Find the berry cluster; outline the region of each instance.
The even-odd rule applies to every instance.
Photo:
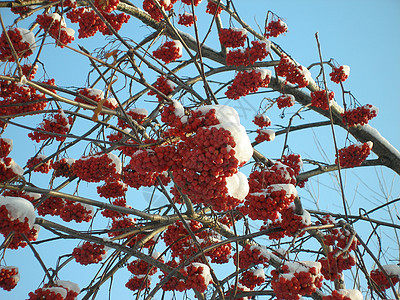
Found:
[[[153,148],[154,150],[149,149],[141,150],[136,151],[132,156],[129,165],[130,168],[141,173],[154,172],[161,173],[169,169],[174,163],[176,155],[176,147],[169,145],[161,145]]]
[[[151,284],[151,280],[148,276],[144,275],[138,275],[136,276],[132,276],[125,285],[127,288],[133,291],[142,290],[149,288]]]
[[[264,141],[273,141],[275,138],[275,131],[268,129],[257,129],[257,135],[255,139],[256,143],[260,143]]]
[[[341,289],[337,290],[333,290],[331,295],[325,296],[322,297],[322,300],[354,300],[363,299],[363,297],[360,291],[358,290],[352,290]]]
[[[130,187],[132,187],[138,189],[141,187],[148,187],[152,186],[156,184],[157,176],[158,174],[154,172],[146,172],[144,173],[135,171],[128,166],[123,168],[122,177],[122,181]]]
[[[37,289],[33,292],[28,293],[29,298],[26,300],[40,300],[44,299],[59,300],[65,300],[67,296],[67,291],[65,288],[59,287],[51,287],[47,288],[41,288]]]
[[[101,213],[104,217],[109,218],[113,219],[112,220],[126,217],[128,215],[117,211],[106,209],[101,212]],[[112,205],[124,207],[128,208],[132,208],[126,204],[126,199],[122,198],[118,198],[111,202]]]
[[[47,158],[47,156],[39,154],[34,157],[30,158],[27,162],[27,168],[34,171],[34,172],[38,172],[46,174],[51,170],[51,160],[46,160]]]
[[[8,291],[12,290],[17,284],[20,278],[19,271],[18,273],[18,268],[13,266],[0,266],[0,287],[5,290]]]
[[[183,14],[179,14],[179,17],[178,24],[183,25],[187,27],[191,26],[193,25],[196,20],[197,22],[197,16],[195,16],[191,13],[186,12],[182,15]]]
[[[321,264],[317,262],[306,261],[294,262],[293,263],[287,262],[278,270],[271,270],[272,279],[271,284],[274,292],[277,299],[299,299],[303,296],[309,296],[322,286],[323,275],[321,277]]]
[[[368,123],[368,121],[372,119],[377,116],[377,108],[369,104],[363,106],[355,108],[356,109],[351,109],[344,111],[341,115],[343,119],[343,123],[350,127],[356,126],[358,125],[362,126]]]
[[[152,86],[155,88],[160,92],[167,96],[175,89],[175,86],[173,82],[168,79],[164,76],[160,76],[156,81],[154,85]],[[165,98],[154,91],[150,90],[148,93],[148,95],[156,95],[157,98],[159,102],[162,102],[164,99]]]
[[[298,176],[303,166],[303,162],[300,155],[296,154],[290,154],[288,155],[283,155],[281,159],[277,160],[279,161],[285,165],[289,167],[294,170],[295,174],[295,176]]]
[[[244,46],[247,38],[247,31],[243,28],[233,28],[227,29],[221,28],[219,32],[219,40],[222,45],[226,47],[230,47],[235,48]]]
[[[50,138],[56,138],[57,141],[65,141],[66,137],[64,136],[59,136],[58,134],[64,135],[68,132],[73,121],[71,116],[67,117],[64,113],[63,110],[59,110],[57,114],[53,115],[50,119],[44,119],[43,121],[37,129],[51,133],[55,133],[55,135],[45,133],[36,131],[28,134],[29,137],[34,141],[38,143],[42,140],[46,140]]]
[[[67,17],[69,18],[72,23],[79,23],[78,36],[80,38],[87,38],[95,35],[98,30],[104,35],[111,35],[112,33],[105,24],[96,13],[95,11],[88,7],[79,7],[71,10],[67,13]],[[115,31],[119,31],[123,24],[128,22],[130,16],[123,13],[118,14],[102,12],[102,14]]]
[[[79,178],[88,182],[99,182],[103,180],[112,180],[118,177],[121,172],[121,162],[118,157],[113,154],[109,153],[99,154],[81,158],[75,161],[72,165],[72,169],[75,175],[79,177]]]
[[[350,67],[346,65],[345,65],[338,67],[339,68],[334,67],[332,72],[329,74],[331,78],[331,82],[332,81],[336,83],[344,82],[348,77],[350,72]]]
[[[283,109],[281,108],[289,107],[293,106],[295,103],[295,97],[292,95],[286,94],[282,94],[282,95],[278,97],[276,101],[278,108]]]
[[[101,245],[93,243],[88,242],[84,242],[80,247],[77,247],[73,249],[72,255],[79,264],[85,265],[98,263],[104,259],[107,253],[107,252],[104,245]]]
[[[234,99],[236,100],[243,96],[245,96],[251,93],[257,92],[260,87],[268,87],[271,78],[271,74],[270,70],[264,69],[253,69],[255,70],[239,72],[235,77],[232,84],[228,88],[225,94],[229,99]]]
[[[235,255],[234,258],[234,264],[239,266],[240,269],[247,269],[254,265],[262,264],[266,266],[269,260],[269,254],[266,249],[262,248],[262,247],[246,244],[243,248],[239,253],[239,264],[237,263],[237,259]]]
[[[216,3],[209,1],[206,8],[206,13],[213,15],[215,14],[218,15],[222,12],[222,7],[218,7]]]
[[[72,28],[67,28],[64,19],[57,13],[49,13],[47,14],[42,14],[37,16],[36,21],[42,29],[49,33],[52,38],[56,40],[56,44],[62,48],[66,45],[70,43],[75,39],[74,36],[75,32]]]
[[[70,281],[58,280],[54,280],[54,287],[58,288],[62,288],[66,290],[66,295],[64,298],[64,300],[76,300],[79,293],[80,293],[80,289],[78,285],[77,284]],[[45,283],[44,288],[48,288],[52,286],[48,284],[46,284]]]
[[[269,117],[263,114],[257,114],[254,118],[253,123],[259,127],[261,128],[270,126],[271,125],[271,121]]]
[[[209,267],[206,265],[201,263],[193,262],[188,266],[184,268],[180,271],[186,278],[187,276],[186,283],[185,281],[187,288],[189,288],[196,289],[198,292],[202,293],[206,290],[208,285],[212,282],[212,278],[211,276]]]
[[[334,93],[333,91],[329,91],[328,96],[326,90],[318,90],[320,91],[315,91],[311,93],[311,104],[312,106],[320,108],[324,110],[328,110],[331,102],[334,100]],[[328,99],[329,97],[329,101]]]
[[[226,299],[245,300],[249,300],[249,297],[245,297],[239,298],[235,295],[243,292],[247,292],[251,291],[250,289],[245,286],[244,286],[239,283],[240,284],[237,284],[231,285],[229,290],[225,293],[225,297]]]
[[[101,90],[90,88],[86,88],[84,89],[80,89],[78,93],[98,103],[99,102],[103,100],[104,100],[104,94]],[[104,106],[113,110],[118,107],[118,105],[117,101],[113,98],[107,98],[104,103]],[[93,105],[93,103],[88,102],[77,96],[75,99],[76,102]]]
[[[140,124],[143,123],[145,118],[147,117],[148,113],[146,109],[135,108],[126,112],[127,115],[129,116],[138,123]],[[117,125],[122,129],[125,129],[129,127],[127,122],[126,121],[119,118],[118,121]]]
[[[104,12],[109,13],[115,10],[117,7],[119,3],[119,0],[110,0],[106,1],[102,0],[95,0],[94,3],[94,4],[100,11]]]
[[[368,157],[373,146],[373,143],[371,141],[361,144],[355,144],[348,146],[350,147],[343,148],[338,150],[339,160],[336,156],[335,163],[335,164],[339,164],[337,163],[340,162],[340,166],[344,168],[351,168],[356,167],[361,165],[364,160]]]
[[[21,247],[22,248],[26,247],[28,244],[26,240],[25,237],[30,241],[35,241],[37,240],[40,227],[39,225],[35,224],[29,232],[24,234],[26,236],[24,237],[22,234],[13,232],[13,233],[10,232],[8,236],[4,234],[5,239],[6,238],[11,238],[8,242],[7,246],[5,246],[9,249],[17,249]],[[11,237],[12,234],[12,239]]]
[[[390,282],[384,274],[381,269],[375,269],[371,271],[370,276],[373,281],[382,291],[387,289],[394,285],[400,281],[400,267],[397,265],[384,265],[383,267],[387,274],[391,282]]]
[[[266,41],[252,41],[252,47],[244,49],[231,50],[227,53],[226,60],[227,65],[242,66],[246,66],[254,64],[257,60],[263,60],[268,55],[271,45],[267,39]]]
[[[153,56],[158,59],[160,59],[166,64],[175,61],[179,58],[182,57],[182,45],[180,41],[178,40],[174,40],[172,41],[168,41],[161,45],[157,50],[153,51]]]
[[[101,186],[97,186],[97,192],[100,196],[108,199],[113,198],[124,197],[128,189],[126,184],[121,181],[117,180],[115,181],[108,181],[104,184]]]
[[[153,266],[149,265],[150,264],[145,261],[141,260],[134,260],[134,261],[128,264],[127,267],[128,271],[135,275],[149,275],[149,276],[153,275],[157,272],[157,268]]]
[[[69,200],[65,199],[64,201],[64,205],[62,209],[58,211],[60,218],[66,222],[74,221],[78,223],[85,222],[89,222],[93,217],[94,211],[92,206],[81,203],[79,203]]]
[[[186,284],[184,279],[179,279],[176,277],[171,277],[161,288],[165,291],[177,291],[182,292],[191,288],[186,285]],[[170,266],[170,267],[175,269],[178,267],[178,263],[174,260],[173,260],[166,262],[166,265]],[[159,275],[160,280],[164,279],[168,274],[168,273],[162,270],[163,275]]]
[[[13,146],[13,142],[12,139],[5,138],[1,138],[0,136],[0,157],[3,158],[9,155],[11,151]]]
[[[354,255],[348,252],[344,252],[337,255],[340,251],[337,247],[336,249],[328,253],[327,257],[317,260],[321,263],[322,267],[321,273],[324,275],[325,279],[333,281],[342,277],[342,271],[350,269],[356,264],[356,261]]]
[[[240,283],[248,288],[252,290],[257,286],[259,286],[265,282],[265,274],[263,268],[259,268],[259,269],[252,270],[248,270],[242,273],[238,283]]]
[[[31,10],[31,8],[27,6],[22,6],[18,7],[11,7],[11,12],[13,12],[15,14],[19,14],[21,16],[26,14],[30,12]]]
[[[162,13],[159,8],[158,8],[154,2],[154,0],[144,0],[143,3],[143,8],[151,17],[152,18],[157,21],[161,21],[164,17]],[[158,1],[160,5],[165,11],[169,11],[173,8],[173,4],[177,2],[177,0],[161,0],[159,1]]]
[[[303,66],[297,64],[290,58],[286,54],[282,53],[279,65],[275,68],[278,76],[286,77],[287,82],[295,84],[300,88],[306,87],[309,83],[311,79],[311,75],[308,69]]]
[[[288,29],[286,23],[284,22],[279,18],[278,20],[271,20],[265,28],[265,37],[268,38],[273,37],[277,37],[282,34],[288,31],[286,30]]]
[[[181,0],[181,2],[187,5],[191,5],[192,4],[192,0]],[[193,0],[193,5],[196,6],[203,0]]]
[[[34,48],[36,47],[34,34],[29,30],[22,28],[16,28],[12,29],[8,29],[7,33],[10,39],[14,49],[19,58],[25,58],[29,56],[33,53]],[[10,47],[7,41],[4,31],[0,37],[0,60],[5,61],[14,62],[15,60]]]
[[[53,176],[58,177],[64,177],[68,178],[73,176],[74,174],[72,169],[72,165],[75,161],[75,159],[69,158],[61,158],[63,159],[57,161],[53,161],[51,164],[52,169],[53,167],[54,173],[53,171]]]

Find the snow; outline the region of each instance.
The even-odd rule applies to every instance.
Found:
[[[347,65],[342,65],[343,71],[344,74],[348,76],[349,76],[350,72],[350,67]]]
[[[75,292],[79,294],[80,293],[80,289],[78,284],[74,283],[75,282],[60,280],[56,280],[54,281],[55,285],[56,285],[60,286],[70,291],[71,291]]]
[[[181,103],[180,103],[176,100],[172,100],[172,103],[175,109],[174,114],[178,117],[183,117],[185,113],[184,110],[184,108]]]
[[[302,223],[307,226],[311,224],[311,216],[309,212],[307,210],[303,209],[303,214],[301,215],[302,219]]]
[[[20,79],[20,82],[18,82],[22,85],[25,85],[28,81],[25,75],[22,75]]]
[[[32,192],[25,192],[26,195],[33,198],[35,200],[39,199],[41,196],[41,194]]]
[[[42,288],[43,291],[47,291],[47,290],[56,293],[54,294],[59,294],[63,297],[61,298],[66,298],[67,294],[67,290],[65,288],[59,287],[51,287],[49,288]]]
[[[400,266],[396,264],[391,264],[389,265],[384,265],[382,266],[383,268],[389,276],[397,276],[400,280]]]
[[[0,196],[0,206],[5,206],[8,212],[11,221],[18,219],[19,221],[24,223],[26,217],[28,220],[28,224],[31,230],[35,221],[35,215],[34,208],[31,202],[23,198],[19,197],[8,197]]]
[[[239,124],[240,124],[240,119],[238,114],[236,110],[233,108],[229,106],[225,105],[205,105],[207,106],[202,106],[197,109],[197,110],[202,112],[203,116],[204,115],[212,109],[216,110],[215,111],[216,118],[219,120],[220,124],[228,123]]]
[[[228,195],[232,197],[243,201],[249,192],[249,186],[248,181],[246,175],[241,172],[237,172],[231,176],[226,178],[226,184],[228,191]]]
[[[22,43],[27,42],[30,46],[29,48],[33,51],[36,47],[35,38],[34,34],[29,30],[24,28],[16,28],[20,33],[22,38],[21,41]]]
[[[144,108],[134,108],[130,110],[130,111],[135,113],[139,115],[149,116],[148,115],[148,111]]]
[[[183,15],[187,17],[192,17],[193,15],[193,14],[188,12],[184,12],[184,14]]]
[[[50,17],[54,20],[52,21],[59,21],[61,26],[62,27],[66,27],[66,25],[65,21],[63,17],[61,17],[61,15],[57,13],[49,13],[46,15]]]
[[[208,283],[212,282],[212,277],[210,271],[210,269],[207,265],[200,263],[195,262],[191,264],[196,268],[201,267],[203,268],[201,275],[204,279],[204,281],[206,284],[210,284]]]
[[[95,97],[97,96],[101,99],[105,98],[104,97],[104,94],[102,90],[90,88],[86,89],[88,90],[88,95],[91,96]]]
[[[271,70],[267,69],[255,69],[255,73],[256,72],[261,74],[262,81],[263,80],[267,77],[270,77],[270,79],[272,74]]]
[[[264,114],[260,114],[260,113],[256,115],[256,118],[261,118],[265,121],[264,122],[272,123],[271,122],[270,118],[266,115]]]
[[[105,102],[114,107],[118,107],[118,103],[116,99],[114,98],[107,98]]]
[[[161,252],[155,251],[154,251],[151,256],[153,256],[151,257],[157,260],[161,260],[160,261],[164,260],[164,257]]]
[[[175,40],[173,41],[175,44],[175,49],[176,47],[179,51],[179,55],[182,56],[182,48],[183,48],[182,44],[179,40]]]
[[[231,30],[238,32],[240,32],[242,36],[246,35],[247,34],[247,30],[244,28],[231,28]]]
[[[107,153],[109,160],[110,158],[115,165],[116,172],[117,174],[121,174],[122,170],[122,164],[119,158],[115,155],[111,153]]]
[[[379,110],[378,109],[378,108],[372,105],[367,105],[363,106],[363,107],[371,112],[375,112],[377,115]]]
[[[312,79],[313,81],[312,76],[310,72],[306,67],[302,66],[300,66],[301,74],[305,77],[308,82],[312,81]]]
[[[293,194],[296,198],[298,194],[296,189],[294,185],[292,184],[273,184],[268,187],[268,192],[273,193],[271,192],[285,190],[286,193],[289,198]]]
[[[270,42],[272,41],[266,40],[262,40],[264,41],[259,41],[260,44],[264,44],[265,50],[268,52],[270,52],[272,43]]]
[[[352,290],[340,289],[336,291],[346,297],[348,297],[352,300],[362,300],[363,298],[362,293],[358,290]]]
[[[73,37],[74,37],[75,33],[75,31],[71,28],[61,28],[61,30],[65,31],[68,36]]]
[[[318,274],[321,268],[321,263],[312,261],[301,261],[299,262],[286,262],[285,265],[288,266],[289,272],[292,273],[309,272],[309,269],[314,268],[312,267],[316,268]]]
[[[275,131],[273,130],[267,129],[264,129],[260,130],[260,133],[264,135],[268,135],[269,137],[269,141],[273,141],[275,138]]]
[[[167,79],[166,78],[166,83],[173,91],[176,87],[176,86],[171,80]]]
[[[371,150],[373,146],[373,142],[372,141],[368,141],[367,144],[368,145]]]
[[[287,29],[288,28],[286,23],[284,22],[280,19],[278,19],[278,22],[281,27],[282,25],[282,27]]]
[[[268,260],[270,260],[271,254],[265,246],[252,245],[250,248],[251,252],[254,249],[256,249],[260,251],[261,253],[259,254]]]
[[[263,268],[259,268],[253,271],[254,276],[259,277],[265,279],[265,273]]]

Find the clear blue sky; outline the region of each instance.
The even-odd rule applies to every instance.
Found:
[[[396,91],[400,81],[400,60],[399,56],[400,42],[400,2],[396,0],[373,1],[369,0],[305,1],[272,1],[238,0],[235,4],[240,15],[254,28],[263,25],[266,13],[269,9],[284,19],[290,29],[285,35],[274,40],[301,64],[307,66],[319,60],[314,33],[319,32],[324,60],[333,58],[339,63],[351,66],[350,78],[345,82],[345,88],[351,91],[361,104],[372,104],[379,108],[378,116],[369,124],[379,130],[396,148],[400,149],[399,117],[400,109],[400,98]],[[383,172],[380,178],[385,180],[389,191],[393,180],[392,198],[398,197],[400,193],[399,177],[389,170],[377,168],[359,171],[359,178],[349,171],[345,177],[347,198],[354,202],[354,207],[370,207],[383,200],[378,194],[384,194],[375,173]],[[40,284],[42,273],[39,266],[29,249],[17,251],[8,250],[5,257],[8,265],[15,265],[20,268],[21,280],[17,287],[10,293],[0,290],[0,299],[23,299]],[[49,64],[47,71],[50,77],[56,78],[56,83],[65,86],[85,86],[86,73],[81,70],[88,66],[86,59],[77,64],[65,63],[71,57],[68,51],[48,46],[48,56],[43,58]],[[329,131],[322,130],[290,137],[291,149],[305,157],[317,157],[322,160],[322,151],[332,152],[331,136]],[[340,210],[340,205],[335,203],[339,196],[330,186],[333,181],[326,174],[320,182],[313,181],[308,190],[299,190],[306,208],[315,209],[315,196],[322,207]],[[11,155],[21,166],[38,150],[26,137],[27,131],[9,126],[4,136],[14,139],[15,147]],[[48,247],[38,246],[38,251],[44,257],[47,267],[54,267],[58,256],[70,253],[77,242],[62,241],[50,243]],[[75,281],[83,288],[87,282],[86,275],[90,272],[95,272],[98,266],[90,266],[86,268],[72,266],[61,273],[61,279]],[[123,286],[129,277],[128,272],[123,271],[114,280],[111,299],[128,299],[132,293]],[[249,97],[232,104],[239,112],[243,121],[249,123],[257,109]],[[280,156],[283,140],[280,136],[275,142],[261,148],[267,156],[276,157]],[[136,27],[137,22],[133,22],[133,27],[126,23],[121,30],[123,36],[138,38],[138,32],[150,33],[145,27]],[[103,37],[98,35],[94,38],[77,41],[91,51],[101,44],[93,45],[93,40],[100,41]],[[269,114],[273,124],[287,125],[287,119],[279,119],[279,111]],[[15,16],[2,8],[1,13],[6,25],[10,25]],[[148,192],[131,193],[132,197],[147,198]],[[102,289],[99,299],[106,299],[108,283]],[[39,119],[24,120],[23,124],[38,124]],[[344,135],[339,133],[339,148],[344,145]],[[314,140],[315,136],[321,141],[322,149],[318,148]],[[204,12],[206,4],[204,0],[198,9]],[[28,19],[22,27],[30,25],[33,19]],[[38,239],[42,239],[47,234],[44,229]],[[307,114],[308,121],[313,121],[313,114]],[[243,111],[243,103],[250,105],[248,109]],[[75,24],[71,25],[67,19],[68,26],[78,30]],[[141,8],[141,1],[132,1]],[[177,4],[175,8],[177,14],[181,6]],[[81,229],[87,229],[87,225],[82,225]],[[228,24],[225,18],[224,24],[227,28]],[[331,84],[330,88],[335,89],[335,85]],[[207,14],[206,20],[211,20]]]

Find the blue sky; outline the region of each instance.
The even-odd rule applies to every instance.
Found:
[[[399,117],[400,107],[400,98],[396,92],[400,79],[400,58],[398,52],[400,45],[400,2],[396,0],[368,1],[325,1],[321,0],[310,1],[261,1],[236,1],[235,5],[240,15],[254,28],[263,25],[266,13],[269,9],[284,19],[289,29],[286,34],[273,40],[294,57],[300,64],[307,66],[318,61],[318,52],[314,35],[318,31],[324,59],[334,58],[339,64],[345,64],[351,67],[350,77],[345,83],[345,88],[351,91],[361,104],[372,104],[379,108],[378,117],[369,123],[374,127],[397,148],[400,149]],[[393,199],[400,195],[399,176],[386,168],[364,169],[345,172],[346,195],[353,206],[352,212],[356,213],[359,207],[369,208],[383,201],[386,193],[388,198]],[[80,60],[68,50],[56,49],[49,44],[43,57],[49,76],[56,78],[56,83],[65,86],[85,87],[86,74],[83,70],[89,65],[85,59]],[[11,293],[0,290],[0,299],[25,299],[29,291],[36,289],[40,283],[42,274],[40,267],[28,248],[18,251],[8,250],[5,257],[8,265],[20,266],[21,281]],[[304,156],[324,160],[324,151],[332,163],[332,138],[329,130],[308,130],[303,134],[292,134],[289,139],[291,150]],[[323,209],[341,210],[338,193],[334,188],[336,180],[329,175],[323,175],[320,179],[312,181],[306,190],[299,191],[307,208],[314,209],[317,205]],[[13,138],[15,146],[11,156],[21,165],[39,149],[26,138],[28,131],[9,126],[3,136]],[[47,266],[54,268],[58,255],[71,253],[73,247],[69,241],[60,241],[37,247]],[[65,269],[60,275],[66,276],[60,279],[78,282],[82,288],[87,282],[85,275],[96,270],[98,266],[81,267],[72,266]],[[246,97],[238,102],[229,103],[241,114],[242,123],[252,126],[250,122],[257,110],[252,97]],[[128,298],[132,293],[123,286],[130,276],[125,270],[114,279],[111,299]],[[144,27],[138,27],[138,22],[131,20],[133,25],[125,24],[121,31],[122,35],[135,39],[150,31]],[[278,137],[274,142],[259,148],[268,156],[274,158],[279,157],[282,150],[283,137]],[[101,45],[102,35],[77,42],[91,50]],[[272,110],[269,114],[275,127],[287,124],[288,118],[280,119],[278,110]],[[3,9],[1,13],[6,25],[10,25],[15,16]],[[81,195],[93,196],[94,186],[85,186],[80,188]],[[149,190],[130,194],[133,198],[147,199]],[[346,135],[337,130],[339,148],[344,147]],[[25,124],[36,124],[41,121],[37,118],[25,118],[19,120]],[[99,299],[106,299],[109,285],[107,283],[100,292]],[[310,113],[305,113],[308,122],[321,119]],[[204,15],[205,3],[201,3],[198,9],[201,13],[199,17]],[[329,87],[339,94],[336,84],[331,83]],[[39,178],[36,183],[44,188],[46,183]],[[26,27],[33,21],[29,19],[21,23]],[[298,109],[298,107],[286,111],[286,116]],[[141,1],[132,1],[136,5],[141,6]],[[175,10],[180,13],[180,7],[177,3]],[[43,238],[46,234],[44,229],[39,238]],[[77,227],[83,230],[87,229],[87,225]],[[77,31],[77,27],[66,22]],[[217,43],[210,39],[209,44]],[[224,26],[229,24],[225,18]],[[66,60],[75,62],[65,64]],[[206,15],[207,23],[211,19]],[[205,31],[206,26],[200,28]]]

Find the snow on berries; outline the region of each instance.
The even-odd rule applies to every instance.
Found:
[[[264,269],[262,268],[257,268],[259,269],[249,270],[242,273],[240,278],[239,279],[239,283],[243,285],[252,290],[257,286],[261,286],[260,285],[265,282],[265,276]]]
[[[79,177],[79,178],[88,182],[99,182],[103,180],[107,181],[108,180],[118,177],[122,170],[122,167],[120,159],[112,153],[106,153],[102,154],[98,154],[80,158],[73,163],[72,168],[75,175]]]
[[[268,129],[257,129],[257,136],[255,139],[256,143],[260,143],[264,141],[273,141],[275,138],[275,131]]]
[[[252,70],[239,72],[235,77],[232,84],[228,88],[225,94],[229,99],[234,99],[236,100],[243,96],[249,95],[247,94],[257,92],[260,87],[267,87],[270,82],[271,78],[271,71],[267,69],[254,69]]]
[[[64,177],[68,178],[73,176],[74,174],[72,169],[72,165],[75,161],[75,159],[71,158],[63,158],[59,160],[51,162],[51,166],[54,171],[53,174],[56,177]]]
[[[295,103],[295,97],[292,95],[287,94],[283,94],[279,96],[276,101],[278,108],[281,109],[286,107],[290,107],[294,105]]]
[[[194,262],[192,262],[189,266],[185,267],[181,272],[184,276],[187,276],[186,284],[188,288],[193,288],[202,293],[206,290],[208,285],[212,282],[212,278],[210,272],[210,268],[206,265],[202,263]]]
[[[369,155],[374,144],[370,141],[362,144],[354,144],[347,147],[338,150],[339,159],[337,156],[334,163],[337,164],[340,162],[340,166],[343,168],[353,168],[361,165],[362,163]]]
[[[27,168],[33,170],[33,172],[38,172],[46,174],[50,171],[51,167],[51,160],[47,159],[47,156],[40,154],[37,155],[31,158],[27,161]]]
[[[311,104],[312,106],[320,108],[324,110],[328,110],[331,103],[334,99],[334,93],[333,91],[329,91],[327,97],[327,93],[326,90],[319,90],[311,93]]]
[[[363,296],[361,292],[358,290],[354,290],[340,289],[338,290],[333,290],[331,295],[325,296],[322,297],[322,300],[363,300]]]
[[[362,126],[368,123],[368,121],[372,119],[377,116],[378,110],[377,108],[372,105],[368,104],[363,106],[352,109],[345,110],[341,115],[343,119],[343,123],[350,127],[353,127],[358,125]]]
[[[271,121],[269,117],[264,114],[257,114],[254,118],[253,123],[257,125],[257,126],[261,128],[270,126],[271,125]]]
[[[39,300],[44,299],[61,300],[65,300],[67,296],[67,292],[68,293],[66,289],[61,287],[49,287],[47,288],[41,288],[37,289],[33,292],[31,292],[27,295],[30,297],[26,300]]]
[[[153,51],[153,56],[158,59],[160,59],[166,64],[177,60],[177,59],[182,57],[182,45],[180,41],[178,40],[174,40],[172,41],[168,41],[162,44],[157,50]]]
[[[94,3],[97,8],[101,11],[108,13],[109,13],[115,10],[117,7],[119,3],[119,0],[110,0],[106,1],[102,0],[95,0]]]
[[[5,236],[12,232],[28,235],[30,231],[33,227],[35,220],[35,215],[34,208],[31,202],[23,198],[19,197],[0,196],[0,232]]]
[[[306,87],[312,79],[311,74],[308,69],[303,66],[299,65],[286,55],[287,54],[282,53],[279,65],[275,68],[278,76],[286,77],[287,82],[295,84],[300,88]]]
[[[239,253],[239,265],[237,261],[237,256],[234,256],[234,264],[239,266],[240,269],[247,269],[252,266],[261,264],[266,266],[270,258],[270,254],[268,250],[265,248],[261,246],[246,244],[243,248]]]
[[[64,280],[54,280],[54,287],[64,288],[67,292],[67,294],[65,298],[65,300],[75,300],[80,292],[80,290],[79,285],[73,282]]]
[[[18,267],[12,266],[0,266],[0,287],[5,290],[8,291],[12,290],[17,284],[20,278]]]
[[[97,244],[88,242],[84,242],[82,245],[73,249],[72,255],[78,263],[83,264],[81,265],[95,264],[101,261],[106,257],[107,251],[104,245]]]
[[[35,131],[27,135],[34,141],[39,142],[42,140],[46,140],[50,138],[54,138],[58,141],[65,141],[66,137],[64,136],[60,136],[60,134],[63,135],[67,134],[73,121],[72,122],[72,117],[68,117],[64,114],[63,110],[59,110],[57,114],[55,114],[48,119],[44,119],[43,121],[37,129],[45,132],[54,133],[54,135],[42,132]]]
[[[323,277],[321,274],[321,266],[320,262],[304,261],[298,262],[285,262],[280,269],[274,270],[271,271],[272,279],[271,284],[274,292],[277,299],[299,299],[303,296],[309,296],[322,286]]]
[[[332,72],[329,74],[331,78],[331,82],[332,81],[336,83],[344,82],[348,77],[350,72],[350,67],[346,65],[343,65],[339,67],[334,67]]]
[[[400,266],[396,264],[392,264],[388,265],[384,265],[382,266],[384,270],[388,276],[391,282],[391,284],[381,269],[375,269],[370,272],[370,275],[371,279],[382,291],[388,289],[393,285],[400,281]]]
[[[108,108],[114,110],[117,106],[118,108],[118,104],[114,98],[108,98],[104,100],[104,94],[101,90],[92,88],[87,88],[83,89],[80,89],[78,93],[98,103],[101,101],[104,101],[104,106]],[[82,99],[82,98],[77,96],[75,99],[77,102],[86,104],[95,105],[94,104]]]
[[[191,13],[186,12],[183,14],[179,14],[178,17],[179,17],[178,24],[183,25],[187,27],[188,27],[193,25],[196,20],[197,22],[197,16],[195,16]]]
[[[265,37],[268,38],[273,37],[277,37],[282,34],[286,32],[287,32],[288,28],[286,23],[279,18],[276,20],[271,20],[265,28]]]
[[[162,13],[159,8],[158,8],[154,2],[154,0],[144,0],[143,3],[143,8],[151,17],[153,19],[158,22],[162,20],[164,17]],[[168,11],[172,9],[174,3],[178,0],[162,0],[158,1],[161,7],[166,11]]]
[[[7,157],[10,153],[13,147],[13,140],[8,138],[1,138],[0,136],[0,158],[2,158]]]
[[[14,28],[8,30],[7,33],[10,39],[15,51],[19,58],[25,58],[31,55],[36,46],[34,34],[29,30],[22,28]],[[7,41],[4,31],[0,37],[0,60],[5,61],[14,62],[15,60],[10,47]]]
[[[124,197],[128,188],[126,184],[121,181],[117,180],[113,181],[107,181],[104,185],[100,186],[97,186],[97,192],[101,197],[108,198],[108,199],[113,198]]]
[[[187,5],[191,5],[192,4],[192,0],[181,0],[181,2]],[[193,0],[193,5],[196,6],[203,0]]]
[[[138,123],[140,124],[144,122],[144,119],[148,116],[148,112],[146,109],[142,108],[134,108],[127,111],[126,112],[127,116],[128,114],[128,118],[130,117]],[[121,129],[125,129],[129,127],[127,121],[120,118],[118,120],[118,125]]]
[[[235,48],[244,46],[247,38],[247,30],[243,28],[228,28],[230,29],[221,28],[219,32],[219,38],[220,42],[223,46],[228,47]]]
[[[57,13],[50,13],[37,16],[36,21],[42,29],[48,32],[50,36],[56,40],[56,45],[58,45],[62,48],[67,44],[71,43],[74,39],[75,32],[72,28],[67,28],[64,18]]]

